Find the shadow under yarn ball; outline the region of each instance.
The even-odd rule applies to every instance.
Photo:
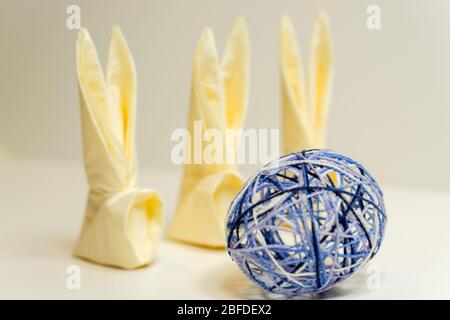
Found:
[[[378,252],[384,235],[386,217],[382,191],[375,180],[363,166],[349,158],[329,150],[307,150],[302,152],[286,155],[266,165],[250,179],[232,202],[227,217],[227,248],[230,255],[244,273],[258,285],[272,293],[289,296],[326,291],[341,281],[347,278],[360,268]]]

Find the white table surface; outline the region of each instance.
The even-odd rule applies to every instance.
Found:
[[[268,298],[258,288],[245,278],[224,251],[203,249],[164,240],[159,246],[157,260],[151,265],[142,269],[128,271],[101,266],[75,258],[71,254],[82,222],[87,189],[82,164],[50,160],[4,160],[0,160],[0,299],[20,298],[57,299],[239,299]],[[337,299],[450,298],[450,193],[384,187],[388,219],[386,237],[378,256],[364,269],[320,298]],[[165,202],[166,224],[169,219],[175,205],[180,170],[154,170],[140,170],[140,186],[157,188]],[[81,286],[79,290],[68,290],[66,269],[71,265],[78,265],[81,271]],[[366,285],[374,279],[380,284],[378,288]]]

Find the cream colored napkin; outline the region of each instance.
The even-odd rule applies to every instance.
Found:
[[[226,129],[238,129],[242,127],[247,104],[247,88],[249,56],[247,27],[243,18],[238,18],[233,27],[226,44],[221,63],[218,57],[212,31],[208,27],[204,30],[198,42],[195,54],[192,82],[192,89],[188,125],[189,132],[194,140],[194,121],[202,121],[203,130],[214,129],[218,130],[223,134]],[[184,164],[184,175],[175,216],[169,227],[168,236],[173,239],[193,244],[210,247],[225,247],[225,218],[229,205],[242,186],[243,182],[234,165],[230,164],[204,164]],[[227,139],[226,142],[231,153],[236,154],[237,140]]]
[[[306,83],[303,74],[302,65],[298,49],[295,32],[289,17],[283,17],[281,23],[280,46],[281,80],[282,100],[282,142],[284,154],[301,151],[308,148],[324,148],[330,95],[332,83],[332,55],[330,30],[327,18],[324,12],[320,12],[316,18],[313,34],[309,59],[308,79]]]
[[[114,27],[111,35],[106,80],[102,71],[94,45],[87,30],[80,29],[77,41],[77,69],[80,91],[81,113],[85,168],[90,188],[84,223],[75,252],[77,256],[102,264],[128,269],[142,266],[151,262],[155,254],[155,247],[160,237],[162,222],[162,203],[156,191],[151,189],[140,189],[136,186],[137,170],[134,135],[135,129],[136,81],[134,63],[123,34],[118,27]]]

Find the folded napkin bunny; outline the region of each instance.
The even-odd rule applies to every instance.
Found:
[[[214,129],[224,137],[226,129],[236,130],[242,128],[247,102],[247,87],[249,56],[247,27],[243,18],[238,18],[233,27],[226,44],[221,63],[219,61],[212,32],[208,27],[203,32],[198,42],[195,54],[192,82],[192,87],[188,126],[188,130],[194,138],[194,123],[201,121],[204,130]],[[169,227],[168,236],[172,239],[202,246],[220,248],[225,246],[225,218],[229,205],[244,183],[237,172],[234,164],[218,163],[212,164],[198,163],[184,165],[184,175],[175,216]],[[227,152],[236,155],[237,139],[226,139]]]
[[[332,78],[332,65],[331,36],[327,18],[324,12],[320,12],[316,18],[311,47],[307,83],[305,83],[294,29],[289,17],[283,17],[281,23],[280,48],[281,76],[282,104],[283,154],[314,148],[323,148],[325,144],[326,129]]]
[[[136,83],[134,62],[123,35],[118,27],[114,27],[111,35],[106,80],[102,71],[94,45],[87,30],[80,29],[77,41],[77,70],[79,82],[85,168],[90,188],[83,228],[74,253],[78,256],[102,264],[128,269],[139,267],[151,262],[155,253],[155,248],[160,236],[162,224],[162,203],[156,191],[149,189],[140,189],[136,186],[137,168],[134,137],[135,127]]]

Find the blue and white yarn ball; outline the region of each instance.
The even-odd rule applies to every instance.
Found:
[[[360,268],[378,252],[384,235],[386,216],[382,192],[376,181],[364,167],[350,158],[328,150],[307,150],[302,152],[286,155],[266,165],[249,180],[233,201],[228,212],[226,225],[228,253],[250,279],[269,292],[286,296],[324,292],[351,275]]]

